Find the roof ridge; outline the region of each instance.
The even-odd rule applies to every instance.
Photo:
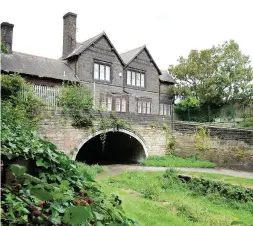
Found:
[[[59,62],[63,62],[64,64],[64,61],[59,59],[55,59],[46,57],[35,55],[27,53],[25,53],[17,51],[13,51],[13,53],[17,53],[25,55],[37,57],[46,59],[51,60],[58,61]]]

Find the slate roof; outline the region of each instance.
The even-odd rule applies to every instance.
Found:
[[[171,76],[167,70],[163,70],[161,71],[162,73],[159,77],[160,81],[165,82],[167,82],[175,84],[176,82],[176,80]]]
[[[87,49],[93,44],[97,41],[103,36],[105,37],[116,54],[123,66],[124,64],[124,62],[120,55],[115,48],[108,37],[104,31],[103,32],[85,41],[81,43],[77,43],[76,46],[75,50],[74,50],[64,59],[67,59],[73,56],[76,56],[80,54]]]
[[[142,47],[139,47],[135,49],[133,49],[129,51],[122,53],[120,55],[122,58],[125,64],[128,65],[139,53],[143,50],[144,46],[140,46]]]
[[[1,53],[2,66],[1,70],[8,72],[14,72],[36,76],[41,77],[51,78],[60,80],[77,81],[79,80],[74,76],[74,71],[69,67],[65,61],[56,60],[27,54],[22,53],[18,52],[12,52],[12,54],[7,54]]]
[[[159,68],[153,59],[146,46],[145,44],[144,46],[142,46],[138,48],[131,50],[121,54],[120,55],[124,61],[125,65],[126,68],[133,60],[134,60],[136,56],[140,54],[143,50],[147,50],[146,51],[156,68],[159,74],[162,74]]]

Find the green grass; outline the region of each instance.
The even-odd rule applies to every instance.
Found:
[[[171,184],[164,189],[163,187],[164,183],[163,173],[159,172],[125,172],[119,176],[110,178],[103,182],[109,191],[118,193],[123,198],[123,205],[128,215],[134,219],[139,221],[140,225],[147,226],[155,225],[159,226],[166,225],[199,225],[226,226],[230,225],[234,218],[236,217],[248,224],[253,222],[253,203],[242,203],[234,201],[229,201],[219,196],[207,196],[195,195],[180,183]],[[126,188],[138,192],[137,194],[133,192],[126,192]]]
[[[241,122],[238,123],[238,126],[244,127],[253,128],[253,117],[249,118],[246,118]]]
[[[253,179],[243,178],[231,176],[220,174],[213,173],[209,173],[191,172],[180,172],[181,174],[194,176],[195,177],[202,177],[206,179],[209,179],[222,181],[227,183],[236,184],[248,187],[252,187],[253,189]]]
[[[107,170],[104,166],[96,165],[98,164],[94,165],[89,165],[79,162],[77,164],[78,169],[86,175],[88,174],[94,181],[96,177],[98,173],[99,173],[103,172]]]
[[[149,157],[141,163],[142,165],[149,166],[154,166],[173,167],[183,167],[206,168],[214,168],[216,164],[208,161],[204,161],[198,160],[194,158],[184,158],[178,157],[171,155],[167,155],[165,156],[151,156]]]
[[[130,191],[128,191],[109,186],[103,186],[105,193],[109,194],[113,193],[119,195],[120,199],[122,200],[122,204],[123,208],[130,218],[135,220],[142,226],[166,226],[170,225],[174,226],[179,225],[185,225],[186,222],[188,226],[194,226],[193,222],[182,219],[174,214],[173,212],[169,212],[167,207],[161,203],[146,199],[138,196]]]

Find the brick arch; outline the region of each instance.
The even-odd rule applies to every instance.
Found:
[[[119,132],[127,134],[139,141],[143,148],[145,155],[146,159],[148,156],[148,150],[147,145],[144,139],[139,135],[129,130],[124,129],[110,128],[111,129],[107,129],[106,132]],[[100,130],[96,132],[91,134],[82,140],[76,147],[72,157],[72,160],[75,160],[77,156],[78,152],[79,152],[83,145],[91,139],[105,132],[103,131],[105,130]]]

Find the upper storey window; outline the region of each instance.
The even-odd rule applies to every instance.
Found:
[[[94,63],[94,78],[95,80],[108,81],[108,82],[110,81],[111,67],[108,65],[98,63]]]
[[[128,85],[139,87],[143,87],[144,89],[145,85],[145,74],[138,72],[128,70],[127,73],[127,85]]]

